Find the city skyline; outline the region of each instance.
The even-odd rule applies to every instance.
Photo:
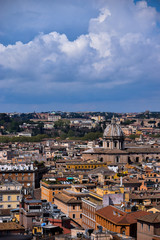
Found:
[[[0,112],[19,112],[48,111],[52,109],[66,111],[88,111],[123,112],[140,112],[148,109],[151,111],[158,111],[160,101],[159,94],[160,80],[159,82],[160,70],[160,0],[139,1],[127,0],[93,0],[89,1],[79,0],[57,0],[53,1],[49,0],[42,0],[38,1],[0,0],[0,86],[1,90],[0,105]]]

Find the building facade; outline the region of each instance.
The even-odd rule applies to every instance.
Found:
[[[22,197],[22,185],[20,183],[13,181],[4,180],[0,182],[0,209],[10,209],[17,208],[19,207],[19,203]]]
[[[82,153],[82,156],[84,160],[92,159],[93,160],[97,160],[97,159],[104,163],[107,163],[107,165],[114,164],[120,165],[124,165],[128,163],[141,162],[150,159],[160,159],[160,148],[146,147],[148,148],[137,148],[125,148],[125,138],[122,130],[119,124],[118,125],[113,117],[111,124],[108,125],[104,131],[103,138],[103,147],[101,148],[94,148],[87,150]]]
[[[20,183],[26,189],[31,189],[40,187],[40,181],[42,178],[43,174],[47,172],[48,169],[45,167],[40,168],[36,167],[32,164],[27,164],[23,163],[25,164],[9,165],[0,165],[0,179],[6,179],[11,180],[11,179]]]

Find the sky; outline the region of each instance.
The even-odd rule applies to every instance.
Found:
[[[160,0],[147,0],[145,1],[137,0],[66,0],[0,0],[0,108],[0,112],[16,112],[67,111],[141,112],[146,110],[155,111],[160,111]]]

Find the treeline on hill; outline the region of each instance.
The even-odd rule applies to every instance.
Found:
[[[76,136],[69,137],[69,134],[60,134],[60,136],[56,137],[51,136],[51,137],[45,134],[39,134],[35,136],[30,137],[22,136],[8,136],[6,135],[0,136],[0,143],[5,143],[26,142],[39,142],[43,140],[43,139],[50,138],[55,138],[63,140],[65,139],[76,140],[85,140],[83,141],[95,140],[101,137],[102,137],[103,134],[99,132],[90,132],[81,137]]]
[[[53,130],[49,131],[48,135],[55,138],[58,137],[62,139],[64,139],[68,138],[72,140],[74,139],[89,140],[94,140],[100,137],[102,137],[103,133],[104,126],[101,126],[101,124],[98,125],[94,128],[89,129],[85,127],[83,128],[76,127],[74,126],[70,126],[70,124],[69,120],[60,120],[56,122],[55,122]],[[45,133],[47,133],[46,131]]]
[[[28,123],[32,122],[29,119],[30,116],[31,118],[31,114],[27,114],[27,117],[24,117],[25,114],[21,114],[19,117],[19,115],[15,115],[12,117],[11,117],[4,113],[0,113],[0,132],[3,134],[13,133],[20,132],[23,130],[21,129],[20,128],[20,124],[21,126],[24,122]]]
[[[2,135],[1,137],[0,135],[0,142],[4,143],[13,142],[38,142],[45,138],[57,138],[62,139],[62,140],[67,138],[70,139],[93,140],[94,140],[102,136],[104,126],[98,125],[94,128],[90,129],[86,128],[81,128],[73,126],[70,126],[70,121],[66,119],[62,119],[54,123],[54,128],[50,130],[48,130],[44,129],[44,123],[42,122],[33,122],[29,119],[32,117],[32,114],[27,114],[15,115],[11,117],[4,113],[0,113],[0,131]],[[11,134],[16,134],[20,132],[24,131],[24,129],[20,127],[24,123],[29,124],[30,126],[30,132],[32,133],[32,137],[18,136],[7,136]]]
[[[43,140],[43,139],[48,137],[48,136],[44,134],[42,135],[38,135],[30,137],[20,136],[12,136],[14,137],[6,136],[0,136],[0,142],[3,143],[8,143],[12,142],[10,143],[21,142],[39,142]]]
[[[35,115],[34,113],[24,114],[26,113],[20,114],[15,114],[11,117],[4,113],[0,113],[0,132],[3,136],[0,136],[0,142],[27,142],[36,142],[40,141],[45,138],[56,138],[60,139],[83,140],[95,140],[103,136],[103,133],[106,126],[106,122],[97,124],[91,128],[74,126],[70,125],[69,119],[62,119],[54,123],[54,129],[44,129],[44,122],[34,122],[29,119],[33,119]],[[25,122],[29,127],[27,127],[27,131],[32,133],[32,137],[28,137],[20,136],[22,137],[9,136],[7,135],[17,134],[17,133],[26,131],[26,129],[22,127]],[[78,113],[71,113],[72,117],[80,118],[84,114]],[[136,120],[128,120],[122,123],[124,125],[128,125],[134,122]],[[152,116],[159,117],[159,113],[158,112],[154,113],[146,113]],[[106,121],[112,118],[113,113],[109,113],[106,117]],[[134,139],[139,136],[133,135],[129,138]],[[158,135],[156,134],[151,137],[158,137]],[[143,127],[143,119],[141,124]],[[62,113],[65,115],[66,113]]]
[[[160,112],[152,112],[146,111],[146,112],[138,114],[137,114],[136,118],[145,119],[156,118],[160,118]]]

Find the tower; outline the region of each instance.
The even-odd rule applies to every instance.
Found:
[[[105,128],[103,136],[103,147],[106,149],[124,149],[124,135],[122,130],[119,124],[116,123],[116,119],[113,117],[111,120],[111,124],[110,124]]]

